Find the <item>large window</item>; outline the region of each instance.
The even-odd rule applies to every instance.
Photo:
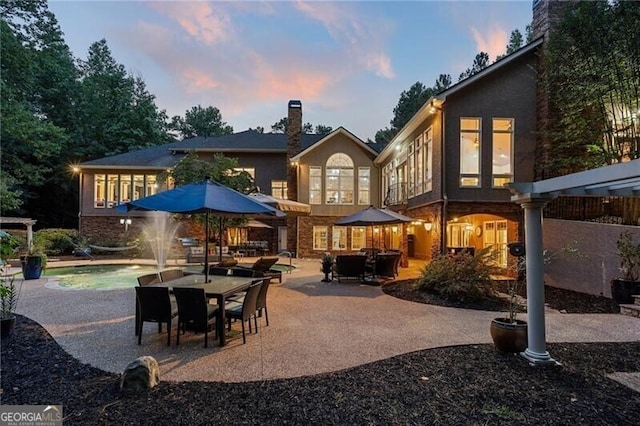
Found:
[[[332,250],[347,250],[347,228],[339,226],[333,226],[332,231]]]
[[[118,204],[131,201],[147,196],[156,194],[158,191],[157,179],[155,175],[107,174],[98,174],[94,176],[94,200],[93,204],[95,208],[111,208]]]
[[[408,195],[409,197],[413,197],[416,193],[416,187],[415,189],[416,181],[416,161],[414,149],[417,142],[417,140],[408,146],[407,151],[407,161],[408,171],[407,175]]]
[[[354,204],[354,167],[353,162],[350,157],[342,153],[337,153],[328,158],[326,165],[326,204]]]
[[[433,163],[433,140],[432,135],[433,133],[431,127],[424,133],[425,155],[425,168],[424,187],[424,191],[427,192],[432,191],[432,185]]]
[[[366,246],[366,227],[351,227],[351,250],[358,250]]]
[[[326,251],[328,247],[328,228],[325,226],[313,226],[313,250],[321,250]]]
[[[240,167],[232,169],[238,174],[244,172],[248,173],[255,182],[255,168],[241,167]]]
[[[460,118],[460,187],[480,187],[480,162],[481,142],[480,134],[481,126],[481,120],[478,118]]]
[[[322,204],[322,167],[316,166],[310,166],[309,171],[309,204]]]
[[[504,118],[495,118],[493,122],[492,147],[492,183],[493,187],[498,187],[502,188],[504,184],[513,181],[513,123],[514,119]]]
[[[363,205],[370,205],[370,167],[358,167],[358,204]]]
[[[288,192],[287,181],[283,181],[275,180],[271,182],[271,195],[278,198],[283,199],[288,199]]]

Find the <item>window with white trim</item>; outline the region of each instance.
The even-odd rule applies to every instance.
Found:
[[[328,226],[313,226],[313,250],[319,250],[326,251],[328,247]]]
[[[498,188],[503,188],[503,185],[513,181],[513,143],[514,137],[513,128],[514,120],[511,118],[494,118],[492,122],[493,123],[492,136],[492,186]]]
[[[425,131],[424,135],[425,153],[425,171],[424,188],[424,192],[428,192],[432,191],[432,185],[433,163],[433,147],[432,128],[430,128]]]
[[[359,250],[364,247],[366,247],[366,227],[351,227],[351,250]]]
[[[363,205],[370,205],[370,167],[358,167],[358,204]]]
[[[322,204],[322,167],[316,166],[309,166],[309,204],[315,204],[317,205]]]
[[[93,204],[94,208],[110,208],[121,203],[127,202],[158,193],[157,177],[153,175],[109,174],[98,174],[94,176],[94,199]]]
[[[347,155],[343,153],[336,153],[329,157],[326,164],[326,204],[354,204],[354,165],[352,159]]]
[[[278,198],[283,199],[288,199],[288,188],[286,180],[273,180],[271,183],[271,195]]]
[[[332,226],[332,250],[347,250],[347,228],[342,226]]]
[[[481,118],[460,118],[460,187],[480,187],[480,153],[482,152],[480,135],[481,125]]]
[[[424,140],[422,136],[415,141],[415,195],[423,194],[424,190]]]
[[[407,164],[408,168],[407,179],[407,183],[408,197],[412,197],[417,194],[415,189],[416,180],[416,176],[415,155],[414,151],[416,140],[414,143],[410,143],[407,148]]]

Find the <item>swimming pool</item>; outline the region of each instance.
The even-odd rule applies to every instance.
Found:
[[[87,265],[73,267],[51,268],[47,269],[43,274],[49,281],[44,285],[51,288],[70,290],[78,289],[109,290],[135,287],[137,284],[137,277],[147,274],[157,272],[157,267],[153,265]],[[271,269],[276,269],[286,273],[292,272],[297,267],[283,264],[275,264]],[[201,272],[201,266],[197,272]]]
[[[44,276],[48,278],[47,287],[52,287],[64,289],[82,289],[105,290],[128,288],[134,287],[137,283],[137,277],[143,275],[150,273],[157,272],[157,267],[152,265],[89,265],[83,266],[56,268],[50,268],[45,271]]]

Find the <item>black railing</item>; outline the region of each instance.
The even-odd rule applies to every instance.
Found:
[[[388,206],[407,205],[407,183],[397,183],[390,185],[387,189],[387,194],[383,203]]]

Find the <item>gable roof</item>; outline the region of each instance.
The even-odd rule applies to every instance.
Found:
[[[89,169],[121,168],[152,169],[164,169],[172,167],[190,151],[205,152],[240,153],[280,153],[285,154],[287,150],[287,134],[269,133],[259,133],[254,130],[248,130],[242,132],[215,137],[196,137],[107,157],[80,163],[79,167]],[[301,149],[306,149],[321,140],[324,136],[312,134],[301,134]]]
[[[345,128],[341,126],[330,133],[326,135],[316,143],[305,148],[303,145],[302,151],[297,154],[290,159],[293,161],[299,161],[301,157],[306,155],[327,141],[331,139],[336,135],[341,134],[352,140],[357,144],[358,144],[364,149],[375,157],[379,153],[371,147],[371,145],[366,143]]]
[[[376,164],[380,164],[393,150],[395,146],[402,141],[420,125],[427,117],[435,112],[435,108],[439,108],[446,100],[448,96],[452,95],[469,86],[474,84],[480,80],[512,63],[516,60],[536,50],[543,42],[543,36],[507,56],[502,58],[475,74],[459,82],[439,93],[429,98],[417,112],[412,117],[385,147],[375,161]]]

